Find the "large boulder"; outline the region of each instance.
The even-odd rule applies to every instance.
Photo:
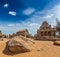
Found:
[[[16,38],[13,38],[7,42],[7,49],[12,52],[16,52],[14,53],[19,52],[26,52],[31,51],[31,48],[29,40],[27,42],[24,37],[24,41],[23,38],[18,37],[14,37]],[[30,39],[30,41],[31,41],[31,40]]]
[[[60,46],[60,41],[54,41],[54,45],[56,45]]]

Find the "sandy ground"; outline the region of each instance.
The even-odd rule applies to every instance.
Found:
[[[4,41],[0,41],[0,57],[60,57],[60,46],[56,46],[52,44],[54,43],[50,41],[35,41],[35,44],[33,44],[33,50],[30,52],[23,53],[15,54],[10,55],[12,54],[9,55],[8,53],[10,52],[6,51],[6,53],[4,50],[6,45],[6,41],[8,40],[4,39]],[[4,54],[4,52],[5,52],[5,53]]]

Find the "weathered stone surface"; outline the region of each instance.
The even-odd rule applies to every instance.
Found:
[[[60,46],[60,41],[54,41],[54,45],[56,45]]]
[[[50,38],[53,39],[50,37],[55,37],[56,36],[55,32],[56,34],[56,29],[51,27],[51,25],[49,25],[47,21],[44,21],[40,27],[37,31],[37,34],[35,35],[36,39],[40,40],[38,39],[43,40],[50,40]]]
[[[2,38],[8,38],[8,35],[4,34],[3,33]]]
[[[17,34],[15,35],[20,36],[21,35],[28,38],[31,37],[31,36],[28,31],[27,29],[23,29],[25,30],[21,30],[15,33]]]
[[[24,36],[17,37],[19,36],[13,38],[7,42],[7,49],[12,52],[26,52],[31,51],[31,48],[32,50],[30,43],[31,45],[32,41],[25,38],[21,38]]]
[[[25,30],[16,31],[18,32],[11,34],[13,35],[9,35],[9,38],[12,38],[16,36],[20,36],[20,35],[28,38],[32,38],[33,37],[29,32],[27,29],[23,29]]]

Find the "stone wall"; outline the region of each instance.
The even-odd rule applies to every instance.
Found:
[[[23,29],[25,30],[16,31],[18,32],[11,34],[13,35],[9,35],[9,38],[11,38],[15,36],[21,36],[19,35],[29,38],[33,37],[31,35],[31,33],[30,35],[27,29]]]
[[[37,29],[36,39],[45,40],[49,40],[50,38],[50,40],[54,38],[56,35],[56,29],[51,27],[52,26],[47,23],[49,22],[44,21],[38,30]]]

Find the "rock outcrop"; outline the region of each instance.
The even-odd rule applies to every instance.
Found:
[[[20,36],[21,35],[25,37],[30,38],[31,36],[32,35],[28,33],[30,32],[26,29],[22,30],[21,30],[15,33],[17,34],[15,35]]]
[[[11,39],[7,42],[7,49],[12,52],[14,53],[21,52],[27,52],[31,51],[32,47],[31,49],[31,44],[35,43],[33,42],[34,41],[30,39],[28,40],[29,39],[22,37],[24,36],[18,36],[20,37],[17,36]]]
[[[54,41],[54,45],[56,45],[60,46],[60,41]]]
[[[23,29],[25,30],[20,30],[15,33],[14,33],[11,35],[9,35],[9,38],[12,38],[16,36],[20,36],[20,35],[25,37],[28,38],[33,38],[33,37],[29,32],[27,29]]]

